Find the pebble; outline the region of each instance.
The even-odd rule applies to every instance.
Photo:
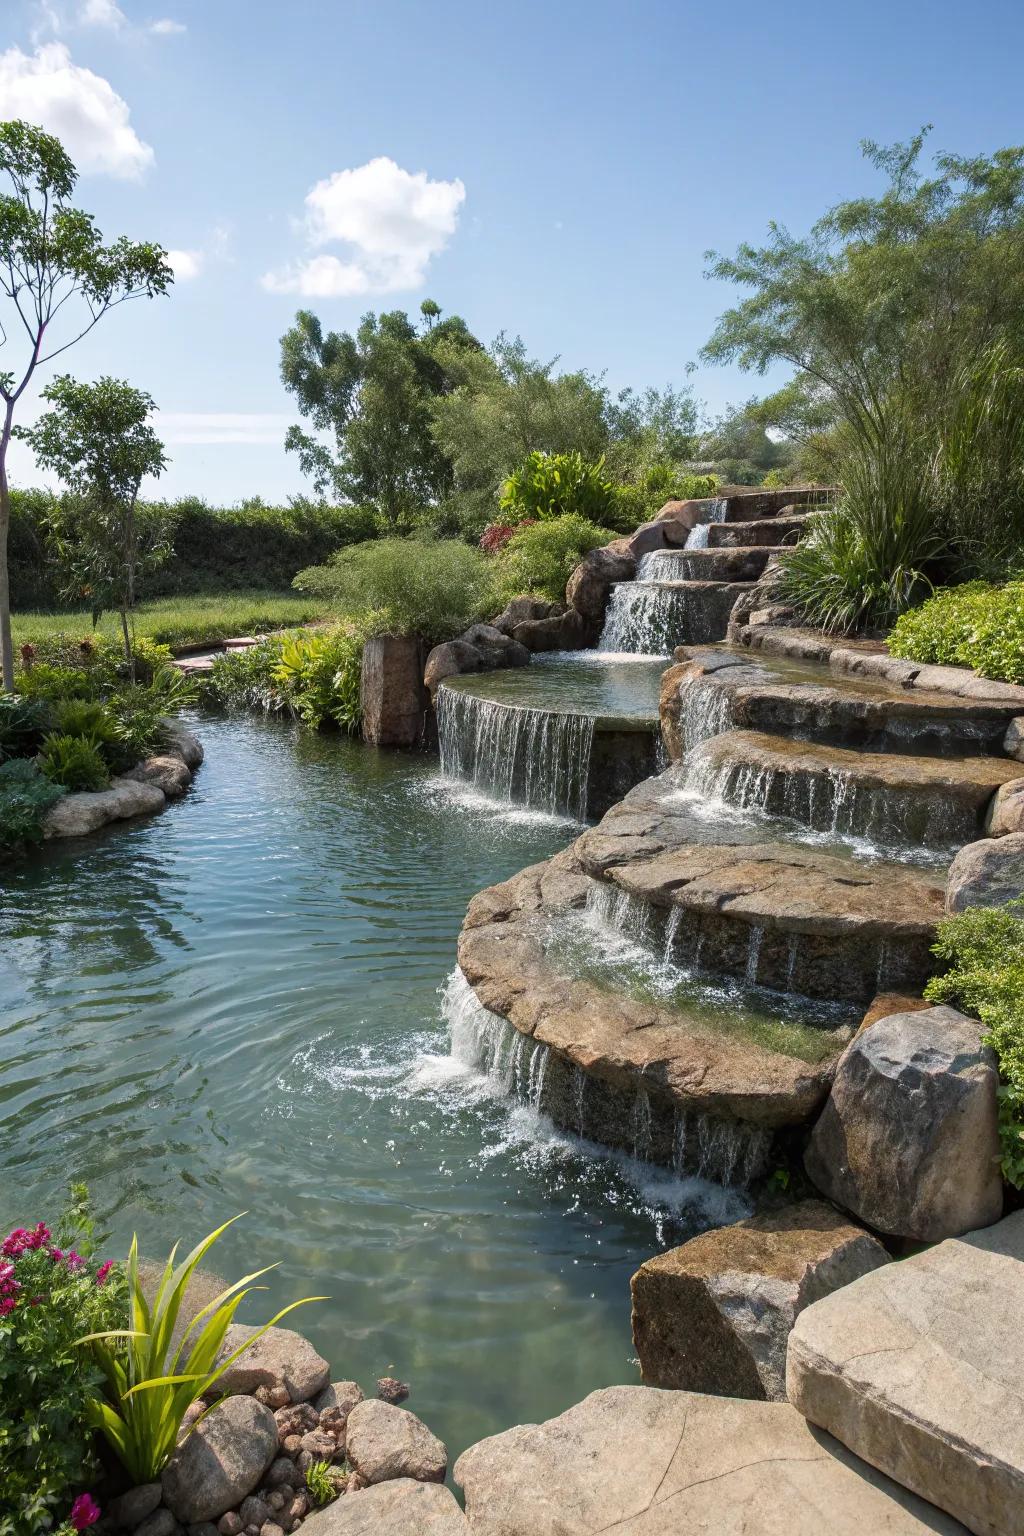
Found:
[[[293,1461],[287,1456],[281,1456],[274,1460],[266,1474],[264,1480],[268,1488],[275,1488],[290,1482],[296,1473]],[[297,1448],[301,1450],[301,1440]]]
[[[259,1528],[263,1526],[270,1517],[270,1510],[262,1499],[254,1495],[249,1495],[242,1503],[239,1510],[241,1520],[246,1529],[252,1526]]]
[[[316,1460],[330,1461],[335,1455],[337,1450],[337,1442],[335,1437],[320,1429],[316,1429],[304,1435],[301,1442],[302,1451],[307,1452]]]
[[[237,1511],[229,1511],[222,1516],[216,1525],[220,1536],[239,1536],[243,1529],[243,1523]]]

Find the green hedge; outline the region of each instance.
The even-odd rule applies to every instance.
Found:
[[[286,591],[299,569],[324,562],[338,548],[374,537],[378,527],[372,510],[361,507],[328,507],[300,501],[291,506],[271,507],[256,501],[228,509],[212,507],[200,498],[186,498],[174,503],[142,504],[139,516],[145,518],[151,509],[171,518],[173,554],[145,583],[144,597],[150,598],[260,589]],[[54,498],[46,491],[13,491],[9,551],[13,610],[60,608],[57,573],[50,557],[44,524]]]
[[[977,582],[940,590],[922,605],[902,615],[894,626],[888,640],[891,655],[917,662],[964,666],[975,669],[985,677],[1024,684],[1024,581],[1013,581],[999,587]]]

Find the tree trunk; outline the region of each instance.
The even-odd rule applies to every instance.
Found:
[[[10,523],[10,498],[6,459],[11,436],[13,413],[13,402],[8,402],[0,435],[0,666],[3,688],[10,693],[14,688],[14,661],[11,620],[8,554],[8,539]]]

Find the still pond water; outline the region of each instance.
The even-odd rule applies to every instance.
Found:
[[[716,1217],[739,1214],[734,1197],[586,1147],[503,1098],[497,1084],[451,1054],[442,996],[466,904],[475,891],[564,846],[575,830],[568,824],[498,806],[442,779],[432,757],[378,753],[353,742],[299,735],[279,722],[206,720],[198,725],[208,754],[189,799],[152,820],[39,854],[5,874],[0,916],[0,1220],[29,1223],[52,1214],[70,1177],[88,1180],[100,1216],[119,1252],[136,1229],[144,1252],[162,1257],[177,1237],[190,1243],[239,1210],[249,1213],[218,1245],[218,1271],[229,1276],[280,1261],[250,1321],[305,1293],[331,1296],[296,1319],[342,1376],[369,1389],[386,1372],[412,1382],[412,1405],[456,1452],[482,1435],[559,1412],[597,1386],[638,1380],[629,1335],[628,1277],[642,1256]]]

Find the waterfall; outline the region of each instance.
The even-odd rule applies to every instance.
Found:
[[[741,1122],[721,1120],[695,1111],[676,1110],[673,1168],[680,1177],[690,1172],[722,1185],[744,1187],[765,1168],[772,1145],[772,1132],[766,1128]]]
[[[539,1110],[542,1102],[548,1061],[548,1049],[517,1030],[507,1020],[483,1007],[461,970],[456,970],[449,978],[443,993],[443,1006],[451,1031],[451,1056],[457,1060],[476,1069],[488,1078],[496,1094]]]
[[[705,741],[733,728],[734,724],[731,701],[728,691],[716,683],[713,678],[699,676],[685,680],[680,691],[680,719],[684,756]]]
[[[640,580],[614,584],[598,646],[599,651],[621,652],[649,655],[669,655],[674,645],[682,642],[688,598],[686,590]]]
[[[436,699],[441,767],[446,776],[468,782],[495,798],[583,821],[586,816],[589,772],[594,726],[592,715],[566,714],[505,704],[441,684]]]
[[[724,498],[717,498],[711,505],[707,519],[695,524],[689,533],[684,548],[688,550],[700,550],[708,548],[709,542],[709,535],[708,531],[711,524],[722,523],[725,519],[727,503]]]

